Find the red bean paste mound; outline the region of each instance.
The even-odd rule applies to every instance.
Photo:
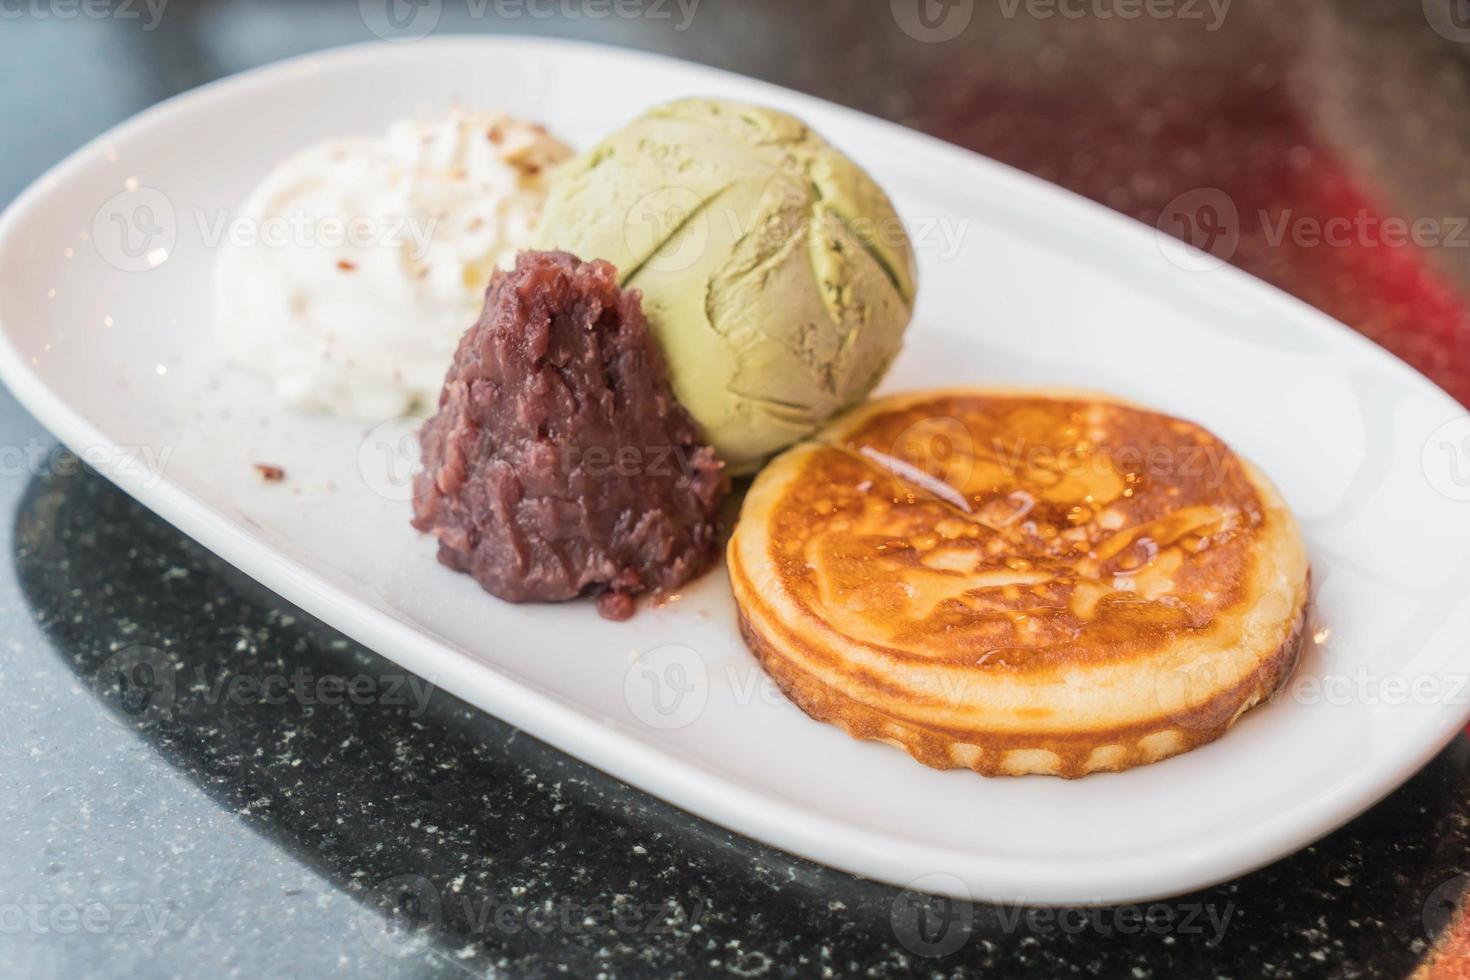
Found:
[[[730,484],[721,464],[669,387],[662,356],[648,330],[638,291],[620,292],[614,266],[560,252],[524,252],[512,272],[497,272],[488,289],[484,314],[462,339],[441,392],[438,411],[420,430],[424,469],[415,480],[413,525],[438,538],[440,563],[473,576],[489,593],[512,602],[565,600],[597,595],[599,612],[610,619],[627,619],[635,610],[635,596],[670,593],[709,568],[719,549],[718,510]]]

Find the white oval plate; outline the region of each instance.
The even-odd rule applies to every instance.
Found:
[[[1429,759],[1465,723],[1470,652],[1470,418],[1448,397],[1398,361],[1325,316],[1229,267],[1199,270],[1200,257],[1162,246],[1153,230],[999,164],[879,120],[748,79],[644,54],[519,38],[453,38],[338,50],[247,73],[159,105],[79,151],[27,191],[0,222],[0,373],[39,421],[147,506],[281,595],[443,688],[582,759],[691,812],[795,854],[885,882],[989,900],[1057,904],[1139,901],[1205,886],[1251,870],[1323,836],[1384,795]],[[1043,777],[995,780],[925,769],[898,751],[813,722],[774,693],[738,638],[725,574],[714,571],[677,601],[620,625],[601,621],[590,604],[514,607],[436,564],[433,544],[409,529],[395,432],[282,410],[258,381],[222,365],[211,331],[210,269],[221,221],[280,157],[321,138],[380,132],[391,120],[461,98],[538,119],[583,148],[645,107],[687,93],[762,101],[800,114],[868,167],[890,191],[918,243],[923,291],[910,342],[885,389],[956,383],[1039,383],[1103,388],[1206,424],[1270,472],[1302,519],[1309,540],[1323,624],[1289,696],[1249,714],[1224,740],[1156,766],[1069,782]],[[270,485],[253,472],[257,460],[284,466],[288,479]]]

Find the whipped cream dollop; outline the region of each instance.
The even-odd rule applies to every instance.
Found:
[[[545,196],[549,170],[572,155],[570,149],[536,125],[493,111],[456,107],[438,118],[398,122],[382,138],[347,140],[313,146],[283,161],[248,198],[225,235],[216,269],[217,322],[227,351],[236,362],[269,378],[278,397],[292,406],[375,420],[433,408],[460,337],[476,322],[493,271],[513,264],[516,252],[529,244]]]

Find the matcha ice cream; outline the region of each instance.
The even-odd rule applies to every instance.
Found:
[[[648,112],[557,173],[545,207],[536,246],[609,261],[619,270],[621,287],[642,290],[644,311],[667,361],[673,389],[733,473],[750,472],[769,455],[804,437],[833,414],[863,399],[878,382],[898,350],[912,312],[916,265],[908,238],[888,198],[866,173],[797,119],[778,111],[730,102],[691,99],[674,102]]]

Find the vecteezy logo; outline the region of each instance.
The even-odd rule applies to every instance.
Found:
[[[1438,492],[1453,500],[1470,502],[1470,417],[1463,417],[1442,425],[1426,440],[1421,461],[1426,478]]]
[[[1200,705],[1208,703],[1211,697],[1235,680],[1226,665],[1203,659],[1172,669],[1158,672],[1152,681],[1157,711],[1162,716],[1177,724],[1187,724],[1194,716]]]
[[[660,730],[671,730],[685,727],[699,718],[707,704],[709,693],[708,671],[704,661],[697,651],[683,645],[666,645],[640,654],[626,672],[624,688],[625,700],[634,716],[649,727]]]
[[[162,650],[148,645],[134,645],[113,654],[102,663],[93,679],[93,693],[108,710],[108,716],[129,727],[136,728],[147,727],[161,719],[170,717],[176,696],[177,682],[174,664]]]
[[[359,0],[360,15],[364,23],[373,34],[390,42],[405,43],[419,40],[429,35],[437,25],[442,13],[442,0]]]
[[[386,421],[375,427],[365,436],[359,447],[358,466],[361,477],[371,490],[385,499],[396,502],[406,502],[412,499],[414,479],[422,467],[420,446],[416,435],[425,420],[415,417],[401,417]]]
[[[927,43],[940,43],[954,39],[964,32],[971,22],[974,14],[974,0],[891,0],[891,10],[894,20],[905,33],[916,40]]]
[[[1459,43],[1470,42],[1470,0],[1423,0],[1423,9],[1426,20],[1434,31],[1446,39]]]
[[[406,874],[393,877],[378,883],[368,894],[356,918],[356,925],[363,938],[375,949],[389,956],[403,958],[419,954],[432,945],[442,925],[443,913],[440,894],[430,881],[420,875]]]
[[[933,958],[951,955],[964,946],[973,931],[975,915],[970,893],[962,881],[954,875],[940,873],[928,875],[915,880],[893,900],[890,921],[895,936],[904,947],[916,955]],[[957,899],[951,895],[966,896]]]
[[[1464,902],[1470,883],[1470,875],[1460,875],[1443,882],[1434,889],[1427,898],[1422,910],[1422,921],[1427,939],[1434,940],[1451,924]]]
[[[143,272],[156,268],[168,260],[177,241],[177,219],[175,209],[167,196],[155,188],[138,187],[126,190],[108,199],[95,214],[92,228],[91,239],[100,256],[109,264],[123,272]]]
[[[625,218],[624,235],[630,254],[638,259],[650,271],[665,273],[679,273],[687,270],[697,263],[707,250],[710,236],[709,222],[700,196],[686,187],[671,186],[660,189],[642,197],[631,206]]]
[[[958,495],[958,503],[965,510],[969,506],[963,495],[974,472],[976,449],[970,430],[963,421],[954,417],[936,416],[921,419],[907,426],[894,441],[890,458],[873,460],[895,472],[898,476],[921,484],[925,489],[954,503],[952,496]]]
[[[1156,235],[1160,250],[1169,261],[1189,271],[1208,271],[1226,264],[1236,252],[1240,239],[1240,224],[1238,210],[1232,198],[1222,190],[1214,188],[1200,188],[1182,194],[1170,201],[1160,215]]]

